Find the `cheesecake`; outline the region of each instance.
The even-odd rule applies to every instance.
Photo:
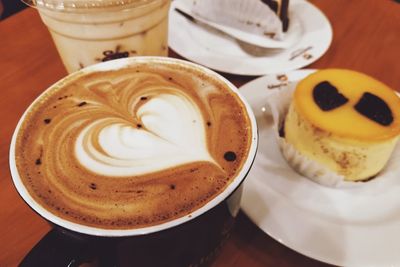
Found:
[[[342,176],[344,181],[366,181],[376,176],[386,165],[398,141],[400,132],[400,99],[393,89],[373,78],[355,71],[340,69],[327,69],[318,71],[308,76],[299,82],[294,91],[281,131],[281,136],[303,157],[316,163],[336,175]],[[296,164],[291,163],[292,167],[296,168]]]

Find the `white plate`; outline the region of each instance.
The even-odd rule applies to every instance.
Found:
[[[242,75],[259,75],[282,72],[301,68],[310,64],[318,59],[327,51],[332,40],[332,29],[328,20],[320,10],[308,2],[303,0],[297,0],[291,1],[289,13],[291,22],[287,33],[285,39],[295,40],[293,45],[286,49],[271,49],[259,48],[241,43],[229,36],[218,31],[204,27],[190,21],[173,9],[177,1],[182,1],[189,5],[192,0],[174,0],[171,5],[169,21],[169,45],[175,52],[188,59],[218,71]]]
[[[282,157],[271,128],[272,121],[268,111],[262,111],[271,88],[286,88],[287,82],[297,81],[309,74],[314,70],[299,70],[280,75],[271,75],[258,78],[240,88],[240,92],[244,95],[254,110],[259,128],[259,146],[256,159],[245,183],[242,204],[242,208],[252,221],[266,233],[284,245],[298,252],[315,259],[332,264],[343,266],[400,266],[400,181],[399,177],[400,145],[397,146],[385,170],[375,179],[352,188],[330,188],[317,184],[293,171]]]

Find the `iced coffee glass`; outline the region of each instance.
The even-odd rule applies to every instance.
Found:
[[[168,56],[168,12],[171,0],[71,0],[22,0],[37,9],[44,23],[48,27],[66,69],[70,73],[92,64],[118,58],[134,56]]]

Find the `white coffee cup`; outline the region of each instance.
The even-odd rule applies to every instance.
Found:
[[[148,63],[155,64],[168,63],[199,71],[206,76],[223,82],[231,92],[235,94],[242,101],[244,110],[248,114],[251,131],[250,135],[251,141],[248,154],[241,169],[228,186],[214,198],[201,207],[184,216],[162,223],[146,227],[130,229],[108,229],[84,225],[61,218],[46,209],[33,198],[22,181],[21,176],[17,168],[15,151],[17,136],[26,117],[35,105],[48,91],[44,92],[27,110],[21,118],[16,128],[10,147],[10,168],[14,184],[19,194],[30,207],[54,226],[54,230],[48,233],[28,255],[24,260],[22,266],[58,266],[65,262],[79,262],[90,257],[97,257],[98,261],[117,262],[116,266],[131,266],[134,261],[137,266],[190,266],[209,261],[213,256],[220,245],[229,234],[239,210],[243,184],[251,167],[255,157],[258,144],[258,138],[256,121],[251,108],[235,86],[218,74],[204,67],[186,61],[162,57],[137,57],[133,58],[121,59],[91,66],[70,75],[56,83],[47,90],[53,90],[74,78],[100,71],[117,70],[135,63]],[[52,248],[53,254],[46,252],[48,247]]]

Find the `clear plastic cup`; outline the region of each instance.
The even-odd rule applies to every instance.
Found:
[[[68,72],[73,72],[89,65],[118,58],[134,56],[168,56],[168,15],[170,0],[22,0],[27,4],[37,9],[44,23],[48,27],[62,60]]]

